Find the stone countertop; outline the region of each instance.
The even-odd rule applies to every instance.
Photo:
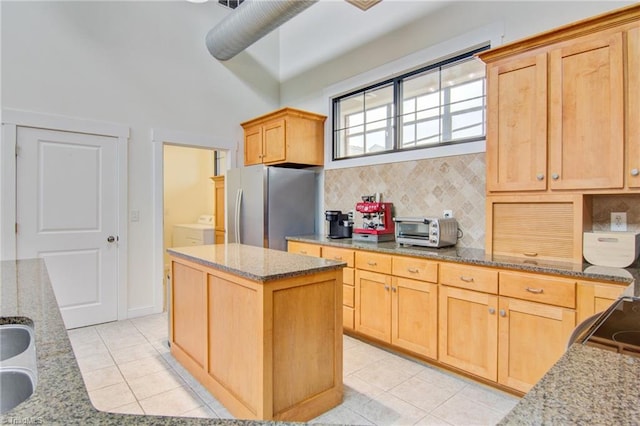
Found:
[[[23,403],[0,416],[0,424],[91,425],[202,425],[206,424],[229,425],[282,425],[291,423],[222,419],[209,419],[118,414],[99,411],[91,403],[54,295],[46,269],[44,261],[40,259],[0,261],[0,323],[20,323],[32,325],[35,333],[38,375],[36,390],[33,395]]]
[[[640,358],[620,354],[576,343],[572,345],[566,353],[501,421],[503,425],[640,425]]]
[[[603,280],[625,284],[635,283],[629,290],[634,295],[640,295],[640,269],[637,262],[629,268],[616,268],[595,266],[585,263],[564,262],[503,256],[495,256],[487,255],[484,250],[458,247],[438,248],[433,248],[414,246],[403,246],[395,242],[388,242],[378,243],[355,241],[351,239],[331,239],[324,236],[312,235],[287,237],[287,240],[337,247],[416,257],[481,266],[495,267],[530,272],[555,274],[582,279]]]
[[[282,251],[232,243],[234,244],[222,244],[171,248],[167,250],[168,254],[243,277],[248,279],[265,283],[271,281],[292,277],[339,269],[345,266],[346,262],[340,262],[319,258],[295,254]]]

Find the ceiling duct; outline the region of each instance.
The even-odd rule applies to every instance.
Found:
[[[209,51],[216,59],[224,61],[230,59],[264,36],[317,2],[319,0],[245,0],[240,6],[209,31],[206,37],[206,44]]]

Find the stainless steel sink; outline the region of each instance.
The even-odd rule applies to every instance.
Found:
[[[0,328],[0,414],[7,412],[26,400],[34,393],[37,382],[37,363],[34,332],[32,327],[21,324],[2,324]]]
[[[34,374],[28,370],[20,368],[0,368],[0,414],[7,412],[26,400],[32,395],[35,389],[36,382]]]
[[[0,326],[0,362],[10,359],[26,351],[33,341],[33,333],[31,328],[27,326],[19,324],[8,324]]]

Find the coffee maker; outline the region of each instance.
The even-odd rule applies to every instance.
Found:
[[[393,204],[388,202],[380,202],[381,194],[377,193],[376,195],[370,195],[362,196],[362,202],[356,203],[356,211],[360,213],[360,219],[358,222],[358,227],[354,228],[353,233],[353,237],[354,241],[365,241],[376,242],[394,241],[395,237],[395,226],[392,217],[392,212]]]
[[[351,238],[352,236],[353,222],[348,214],[344,214],[339,210],[326,210],[325,213],[325,217],[329,224],[329,231],[328,238],[334,239],[343,238]]]

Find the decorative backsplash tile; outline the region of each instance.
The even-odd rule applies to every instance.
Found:
[[[485,181],[486,174],[485,153],[438,158],[324,171],[324,205],[326,210],[341,210],[345,212],[354,210],[356,202],[360,201],[362,195],[370,195],[380,192],[383,200],[394,204],[394,216],[432,216],[441,217],[444,209],[452,209],[464,236],[457,244],[462,247],[485,249]],[[627,212],[628,231],[640,232],[640,194],[636,195],[593,195],[593,207],[592,218],[594,231],[609,231],[611,212]]]
[[[603,195],[593,196],[593,213],[592,218],[594,231],[610,231],[611,212],[627,212],[627,231],[640,232],[640,194],[637,195]]]
[[[484,249],[485,228],[485,153],[429,159],[324,171],[324,205],[326,210],[339,210],[347,212],[355,209],[356,202],[360,201],[362,195],[382,194],[382,201],[394,203],[394,216],[414,216],[441,217],[445,209],[451,209],[464,235],[458,242],[458,246]]]

